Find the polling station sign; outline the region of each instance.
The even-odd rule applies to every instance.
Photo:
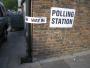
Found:
[[[47,17],[33,17],[25,16],[25,22],[28,23],[40,24],[48,22],[47,21]]]
[[[52,7],[51,9],[50,22],[50,27],[55,28],[72,28],[74,20],[75,14],[75,9],[61,8],[56,7]]]

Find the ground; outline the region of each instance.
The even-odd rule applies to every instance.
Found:
[[[9,32],[8,37],[8,41],[4,43],[2,47],[0,49],[0,68],[90,68],[90,50],[74,54],[73,55],[73,56],[70,55],[61,57],[53,58],[39,61],[31,63],[25,63],[21,64],[20,62],[21,62],[20,58],[21,60],[21,57],[26,56],[26,46],[25,35],[24,31],[18,31],[16,32]]]
[[[26,45],[25,38],[24,31],[18,31],[16,32],[9,32],[8,37],[8,38],[7,42],[3,44],[0,50],[0,68],[14,68],[15,67],[19,64],[20,64],[20,58],[26,55]],[[14,67],[12,67],[12,66],[13,66]]]

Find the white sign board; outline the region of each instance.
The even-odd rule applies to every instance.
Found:
[[[61,8],[56,7],[52,7],[51,10],[50,24],[50,27],[55,28],[71,28],[73,25],[75,14],[75,9]]]
[[[46,23],[47,22],[47,18],[45,17],[31,17],[25,16],[25,22],[28,23],[33,23],[37,24]]]

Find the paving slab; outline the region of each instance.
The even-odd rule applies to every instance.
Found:
[[[7,42],[4,43],[0,49],[0,68],[18,68],[20,65],[20,61],[21,57],[25,56],[26,54],[26,43],[24,35],[24,31],[18,31],[16,32],[9,32],[8,37],[8,38]]]
[[[63,61],[65,60],[59,60],[57,61],[50,62],[44,63],[40,63],[41,67],[44,68],[70,68],[70,66],[65,62]]]
[[[67,59],[63,60],[72,68],[90,68],[90,55],[86,55],[82,56],[76,56],[72,58]]]
[[[0,68],[7,68],[8,58],[9,57],[0,57]]]
[[[40,64],[41,63],[36,62],[38,63],[28,63],[22,64],[17,68],[42,68]]]
[[[16,56],[17,57],[9,57],[7,65],[7,68],[16,68],[20,66],[20,57]]]

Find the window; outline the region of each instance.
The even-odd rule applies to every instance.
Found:
[[[0,8],[0,17],[4,16],[3,15],[3,13],[1,7]]]

